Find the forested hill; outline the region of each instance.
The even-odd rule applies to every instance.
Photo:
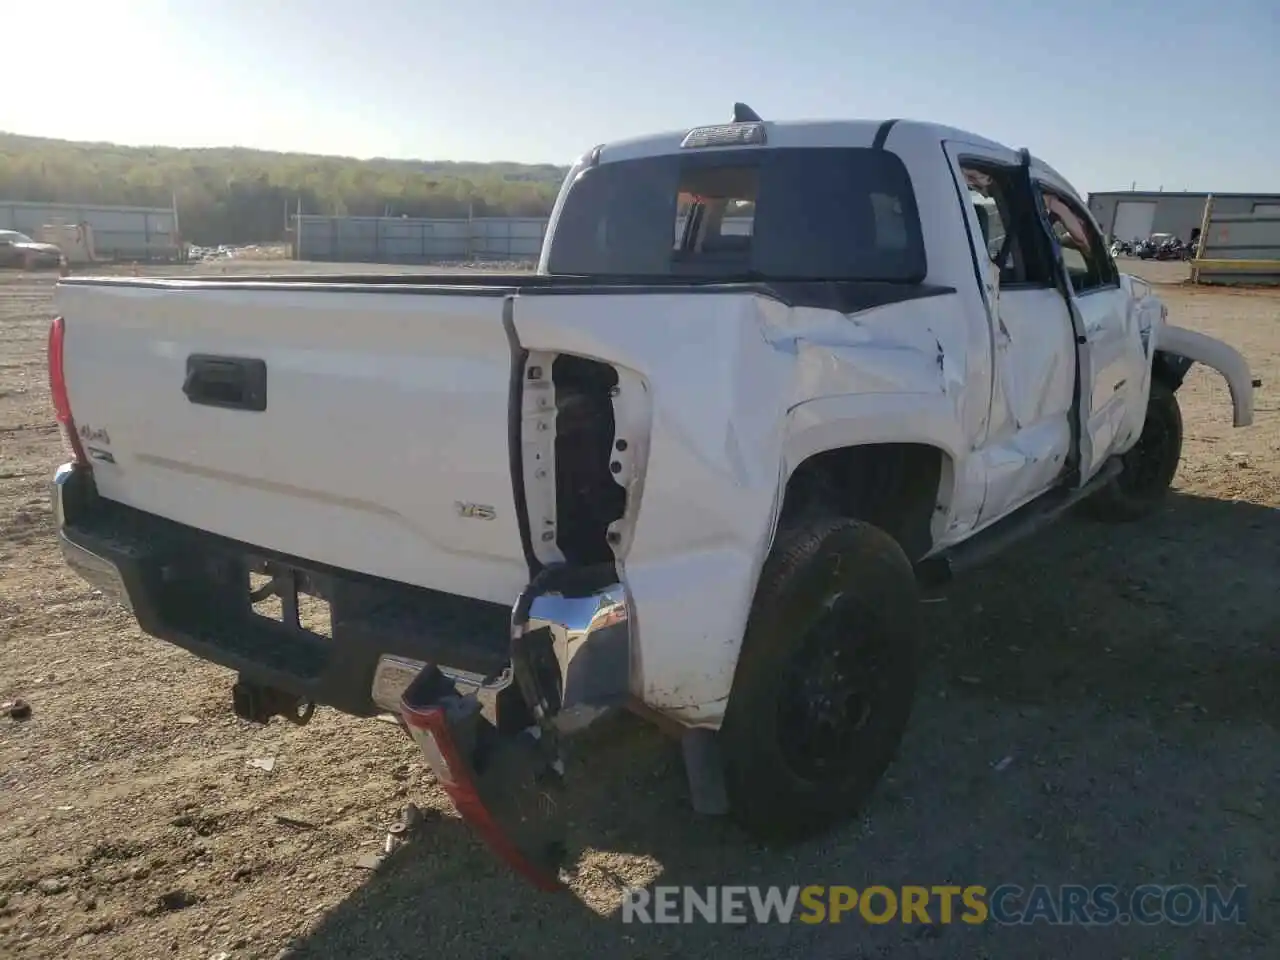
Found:
[[[476,216],[546,216],[566,169],[547,164],[440,162],[349,158],[231,148],[194,149],[162,147],[135,147],[28,137],[0,132],[0,200],[75,202],[168,207],[176,195],[184,239],[201,244],[270,242],[284,237],[286,210],[292,214],[300,200],[303,213],[445,217],[465,217],[472,207]]]

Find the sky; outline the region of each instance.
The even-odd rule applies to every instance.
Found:
[[[1079,0],[1075,2],[911,0],[872,3],[855,0],[476,0],[62,0],[50,5],[2,0],[0,64],[6,79],[0,105],[0,130],[29,135],[141,145],[240,146],[365,157],[568,163],[598,142],[728,120],[735,99],[747,102],[766,119],[901,117],[942,122],[1032,151],[1058,169],[1082,192],[1129,189],[1280,192],[1280,4],[1275,0]]]

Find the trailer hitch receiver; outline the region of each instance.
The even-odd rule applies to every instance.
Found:
[[[275,716],[279,715],[299,726],[307,724],[314,714],[315,704],[295,695],[251,682],[241,677],[232,687],[232,704],[234,713],[242,719],[253,723],[265,725]]]

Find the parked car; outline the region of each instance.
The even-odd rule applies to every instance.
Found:
[[[1252,382],[1245,358],[1223,342],[1171,324],[1151,285],[1119,272],[1078,192],[1045,162],[974,134],[918,121],[767,123],[739,105],[734,121],[595,147],[571,168],[554,206],[536,275],[71,278],[59,282],[48,357],[54,409],[75,454],[52,481],[62,555],[85,579],[127,603],[144,631],[239,673],[231,705],[243,719],[307,721],[317,703],[359,716],[397,714],[460,811],[502,857],[538,884],[553,889],[564,851],[562,742],[569,732],[622,705],[682,733],[695,808],[734,815],[755,837],[778,842],[814,833],[852,815],[892,761],[910,714],[920,654],[919,583],[940,584],[1079,505],[1103,520],[1138,520],[1160,506],[1180,461],[1183,426],[1176,392],[1196,361],[1226,377],[1237,427],[1252,422]],[[299,595],[328,601],[328,627],[303,627]],[[723,228],[726,211],[753,218],[749,230]],[[254,612],[273,596],[283,614]]]
[[[62,251],[57,245],[37,241],[22,233],[10,230],[0,230],[0,267],[16,268],[26,270],[60,267],[65,261]]]

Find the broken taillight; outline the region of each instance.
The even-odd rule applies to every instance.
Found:
[[[63,317],[54,317],[49,330],[47,355],[50,390],[56,419],[77,463],[88,467],[88,461],[75,426],[68,395],[64,367],[65,339],[65,322]]]
[[[563,820],[558,795],[559,774],[551,769],[536,740],[525,733],[506,737],[482,716],[476,700],[459,696],[434,666],[427,666],[403,694],[401,716],[439,782],[464,820],[500,858],[544,892],[563,889],[557,873],[563,857]]]

